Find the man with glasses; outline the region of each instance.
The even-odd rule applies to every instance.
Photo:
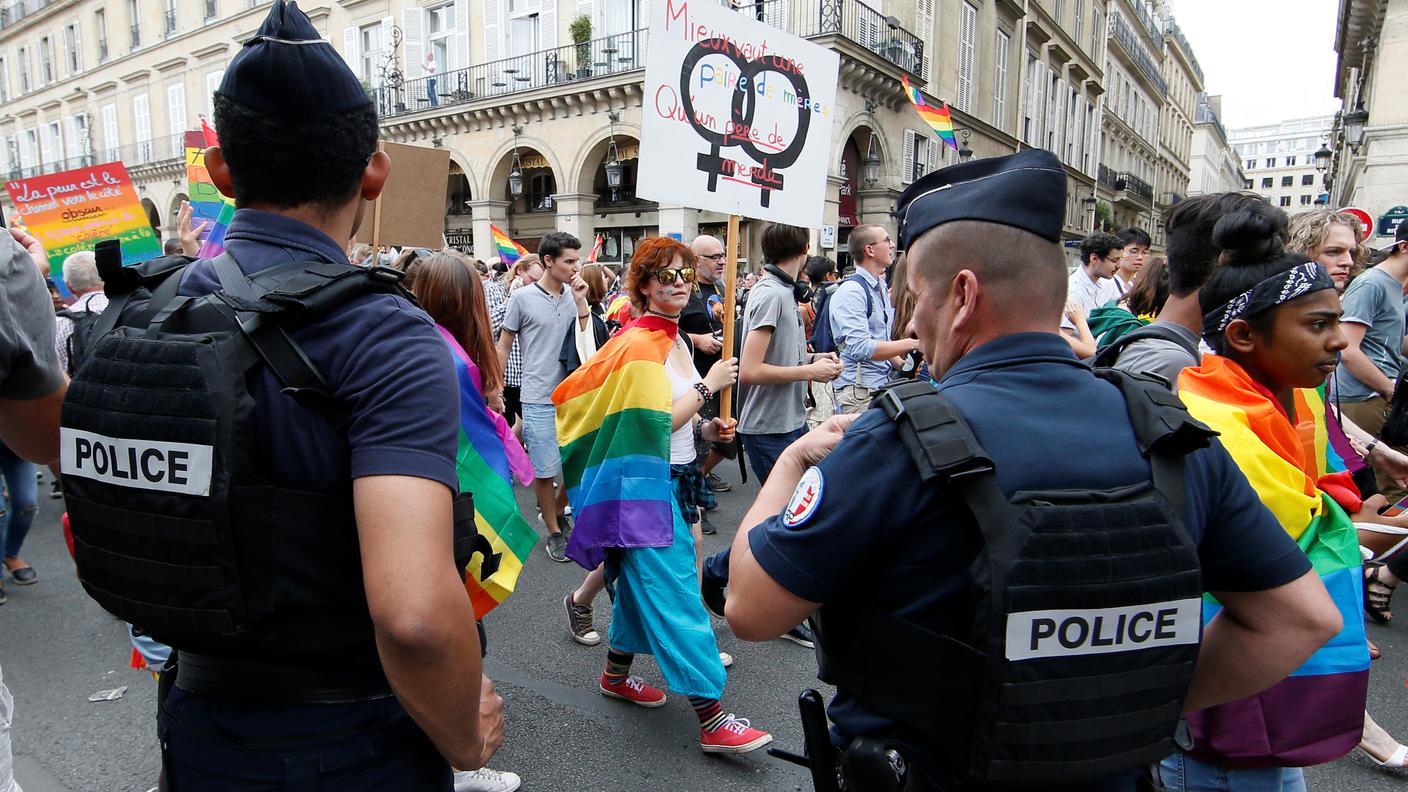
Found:
[[[840,284],[831,297],[829,314],[832,334],[840,352],[842,372],[834,382],[836,413],[859,413],[868,408],[873,394],[887,382],[893,369],[903,364],[901,358],[919,348],[916,339],[891,340],[894,311],[884,276],[893,261],[894,245],[888,232],[880,226],[871,224],[856,227],[849,236],[849,252],[855,264],[855,273]]]
[[[689,338],[693,346],[695,367],[700,372],[706,372],[720,359],[722,347],[720,334],[723,328],[724,293],[719,281],[723,278],[726,255],[723,243],[712,235],[699,235],[691,245],[696,258],[696,284],[689,301],[680,318],[680,328]],[[700,440],[701,470],[713,492],[727,492],[732,486],[712,471],[726,456],[726,450],[733,447]],[[720,397],[716,394],[700,410],[701,417],[707,420],[718,416]],[[704,533],[715,533],[706,516],[704,520]]]

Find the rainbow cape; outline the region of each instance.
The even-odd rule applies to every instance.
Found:
[[[909,83],[906,76],[902,76],[902,84],[906,95],[920,116],[933,130],[936,135],[954,150],[959,150],[950,113],[946,103],[942,103],[938,109],[927,104],[918,89],[913,88]]]
[[[524,485],[532,480],[533,471],[518,441],[506,442],[512,435],[502,417],[488,409],[481,392],[482,382],[478,368],[448,330],[440,326],[439,331],[451,350],[460,389],[460,428],[456,465],[460,490],[472,493],[476,527],[480,536],[487,539],[492,548],[492,555],[474,554],[466,570],[465,584],[470,595],[476,618],[481,619],[512,593],[524,563],[537,541],[537,534],[521,515],[512,489],[511,476],[516,473]]]
[[[557,387],[553,394],[564,478],[576,523],[568,544],[567,555],[587,569],[593,569],[605,558],[605,548],[669,547],[673,537],[673,499],[669,467],[672,391],[664,366],[679,329],[675,323],[648,315],[632,321]]]
[[[507,265],[512,265],[521,257],[527,254],[527,250],[520,245],[501,229],[491,224],[491,234],[496,251],[503,262]]]
[[[1343,616],[1344,628],[1288,678],[1256,696],[1193,713],[1188,718],[1195,740],[1194,756],[1227,767],[1309,766],[1332,761],[1351,751],[1361,738],[1369,662],[1363,615],[1361,558],[1356,530],[1344,508],[1332,494],[1344,493],[1349,505],[1357,508],[1358,494],[1327,432],[1323,389],[1303,389],[1295,391],[1295,415],[1288,418],[1278,401],[1230,359],[1208,354],[1200,367],[1184,369],[1179,381],[1179,394],[1192,415],[1220,433],[1222,442],[1264,504],[1305,553]],[[1219,612],[1220,606],[1212,596],[1204,596],[1204,625]]]

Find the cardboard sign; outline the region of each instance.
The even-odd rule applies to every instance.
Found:
[[[645,79],[641,150],[636,194],[661,202],[814,228],[822,225],[839,65],[839,54],[758,21],[751,12],[738,13],[712,0],[648,0],[654,3]]]
[[[68,255],[83,250],[91,250],[98,240],[120,239],[123,264],[130,265],[161,256],[161,245],[123,165],[117,162],[4,183],[22,221],[43,245],[48,255],[51,274],[62,292],[62,262]]]
[[[383,142],[380,148],[390,156],[392,163],[391,173],[379,198],[368,204],[355,241],[380,246],[419,247],[438,249],[444,245],[446,195],[448,184],[450,157],[449,150]]]
[[[205,125],[203,131],[185,132],[185,152],[188,180],[188,195],[192,210],[192,228],[203,228],[198,235],[202,243],[198,253],[199,258],[212,258],[221,254],[224,250],[223,240],[235,210],[233,199],[223,195],[214,184],[205,165],[205,149],[218,144],[213,131]]]

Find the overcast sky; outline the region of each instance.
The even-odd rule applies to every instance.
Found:
[[[1339,4],[1333,0],[1172,0],[1172,9],[1203,70],[1208,94],[1223,95],[1221,121],[1231,128],[1273,123],[1283,120],[1335,112],[1340,107],[1334,96],[1334,36]]]

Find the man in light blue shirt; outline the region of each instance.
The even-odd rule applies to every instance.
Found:
[[[900,363],[897,359],[917,349],[917,340],[908,337],[892,341],[894,313],[884,275],[893,260],[894,245],[888,232],[879,225],[862,225],[853,229],[849,237],[849,251],[856,268],[855,274],[843,281],[830,298],[829,313],[832,333],[840,353],[843,373],[834,382],[837,413],[861,413],[867,408],[874,393],[889,380],[892,368]]]

